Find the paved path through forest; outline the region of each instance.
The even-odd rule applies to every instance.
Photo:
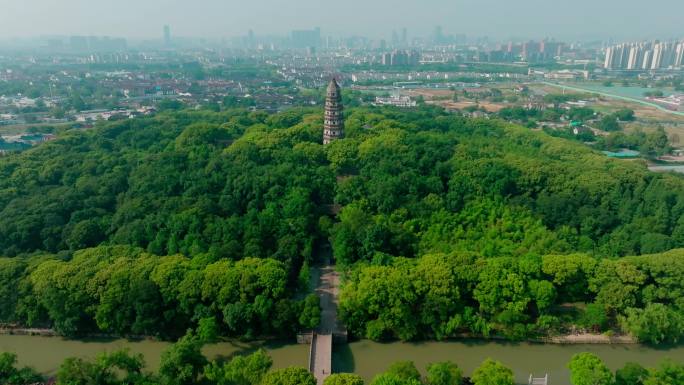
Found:
[[[316,288],[316,293],[319,297],[322,310],[321,315],[321,321],[312,340],[312,355],[310,365],[310,369],[316,378],[319,385],[322,385],[324,380],[331,374],[332,368],[332,354],[333,336],[343,329],[338,326],[337,313],[337,303],[339,283],[339,276],[332,265],[328,263],[322,267],[318,268],[316,272],[319,278]]]

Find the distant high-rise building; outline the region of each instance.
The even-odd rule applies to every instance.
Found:
[[[467,43],[467,38],[466,34],[460,33],[453,36],[453,42],[456,44],[463,45]],[[477,43],[479,44],[486,45],[488,42],[488,37],[484,37],[480,39],[479,38]]]
[[[684,42],[680,42],[677,46],[675,50],[675,54],[674,65],[675,67],[680,68],[684,66]]]
[[[403,28],[402,31],[401,40],[401,44],[406,47],[407,45],[408,47],[408,35],[407,28]]]
[[[163,29],[163,33],[164,43],[167,47],[171,45],[171,37],[170,26],[168,25],[164,25]]]
[[[406,51],[395,50],[391,55],[391,61],[390,65],[393,66],[407,66],[409,63],[409,53]]]
[[[126,39],[120,38],[115,38],[107,36],[100,37],[98,36],[72,36],[70,39],[70,44],[71,50],[78,52],[89,52],[93,53],[98,52],[106,52],[125,51],[127,48],[127,43]]]
[[[661,60],[661,64],[660,68],[669,69],[673,68],[675,65],[676,48],[676,44],[671,42],[667,43],[662,43],[662,49],[663,55]]]
[[[633,70],[639,70],[643,68],[645,57],[646,52],[647,52],[645,44],[633,44],[629,49],[628,58],[627,62],[626,69]]]
[[[390,66],[392,62],[392,54],[388,52],[382,54],[382,65],[386,66]]]
[[[443,32],[443,30],[441,26],[436,26],[433,35],[433,43],[436,44],[442,44],[445,42],[445,38]]]
[[[327,88],[325,106],[323,140],[323,144],[328,144],[333,141],[344,137],[344,128],[343,107],[341,91],[340,87],[335,78],[332,78]]]
[[[63,48],[63,41],[60,39],[48,39],[47,44],[48,48],[55,50],[59,50]]]
[[[321,40],[321,31],[318,27],[312,30],[296,30],[291,33],[292,44],[295,48],[299,48],[316,47],[320,46]]]
[[[419,64],[421,57],[419,53],[415,50],[402,50],[396,49],[395,51],[383,53],[381,57],[382,64],[386,66],[415,66]]]
[[[387,43],[385,39],[381,39],[379,43],[379,48],[382,52],[383,51],[387,49]]]
[[[522,44],[522,58],[529,62],[535,62],[539,60],[540,47],[541,47],[540,43],[534,41],[530,41]]]
[[[246,40],[246,44],[247,48],[255,48],[256,46],[256,40],[254,31],[251,29],[249,29]]]
[[[614,59],[614,52],[613,47],[606,48],[604,63],[604,69],[608,69],[612,68]]]
[[[560,56],[562,53],[562,44],[557,42],[552,41],[542,40],[539,44],[539,60],[544,61],[549,61],[553,60],[556,56]]]
[[[653,55],[651,63],[651,69],[660,69],[663,61],[664,52],[665,48],[663,44],[664,43],[656,43],[653,50]]]
[[[619,69],[626,68],[628,62],[630,50],[623,44],[615,46],[609,47],[606,49],[606,53],[604,63],[604,68],[609,69]]]
[[[646,70],[650,68],[651,58],[652,60],[653,51],[649,49],[650,50],[645,51],[644,56],[644,58],[641,67],[642,70]]]
[[[392,41],[392,46],[396,47],[400,45],[400,41],[399,36],[396,30],[393,30],[392,32],[392,36],[391,43]]]
[[[519,55],[520,55],[522,50],[522,46],[521,44],[517,44],[511,41],[510,40],[506,47],[506,51],[507,55],[511,60],[515,58]]]
[[[72,50],[80,52],[87,51],[88,49],[88,38],[84,36],[71,36],[70,39],[70,46]]]
[[[409,54],[408,61],[409,65],[414,66],[418,66],[416,65],[420,64],[421,56],[419,52],[415,50],[410,50],[408,56]]]

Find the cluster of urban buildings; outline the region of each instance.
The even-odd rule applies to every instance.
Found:
[[[499,44],[495,49],[481,53],[480,61],[495,62],[509,62],[521,60],[532,63],[546,62],[551,61],[563,54],[564,44],[560,42],[543,40],[539,41],[529,41],[521,43],[510,42],[507,44]]]
[[[419,53],[415,50],[393,50],[395,51],[384,53],[382,56],[382,65],[387,66],[415,66],[419,64],[421,57]]]
[[[656,41],[652,42],[626,43],[613,46],[607,48],[605,52],[604,68],[610,70],[650,70],[673,69],[681,69],[684,65],[684,41],[676,42],[665,42]]]
[[[81,52],[121,52],[126,51],[128,47],[127,40],[123,38],[104,36],[71,36],[66,40],[62,38],[50,38],[47,42],[47,47],[52,50],[60,51]]]

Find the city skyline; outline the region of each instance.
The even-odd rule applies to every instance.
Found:
[[[300,0],[296,8],[281,0],[263,0],[249,3],[233,1],[204,0],[192,3],[178,0],[150,0],[142,3],[131,0],[122,0],[116,3],[90,2],[83,0],[68,0],[57,3],[47,0],[2,0],[4,10],[0,18],[0,36],[7,38],[58,35],[75,35],[118,36],[130,39],[160,39],[163,25],[170,25],[176,36],[222,38],[244,35],[250,29],[261,35],[283,35],[293,30],[308,29],[320,26],[324,35],[339,36],[360,35],[390,40],[394,31],[401,34],[404,27],[412,37],[430,35],[436,26],[442,26],[445,34],[466,34],[470,36],[488,36],[496,40],[515,38],[546,37],[577,40],[608,39],[622,40],[660,38],[682,38],[681,16],[684,12],[684,3],[676,0],[653,0],[648,7],[636,7],[636,2],[612,0],[597,2],[579,0],[560,10],[557,5],[539,0],[522,0],[514,3],[501,0],[432,0],[426,3],[398,3],[387,0],[368,2],[349,0],[342,5],[331,1]],[[657,18],[659,23],[648,22]]]

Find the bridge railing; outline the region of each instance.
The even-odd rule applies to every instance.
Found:
[[[317,335],[315,332],[312,332],[312,336],[311,341],[309,355],[309,363],[308,367],[310,372],[313,373],[315,368],[314,369],[315,363],[315,356],[316,352],[315,350]]]

